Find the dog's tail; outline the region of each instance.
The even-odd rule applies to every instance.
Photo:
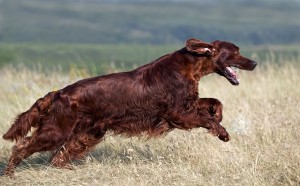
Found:
[[[3,136],[4,139],[13,141],[14,140],[18,141],[20,139],[27,135],[27,134],[31,128],[31,127],[35,127],[38,125],[42,115],[46,112],[53,101],[56,92],[51,92],[44,96],[44,97],[37,100],[28,111],[25,112],[18,115],[11,127]]]

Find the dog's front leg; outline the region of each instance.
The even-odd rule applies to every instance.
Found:
[[[199,98],[196,102],[195,106],[196,106],[198,114],[203,116],[204,117],[210,116],[215,122],[211,122],[212,124],[210,125],[212,125],[210,129],[208,129],[213,135],[218,136],[219,139],[226,142],[230,140],[230,137],[225,128],[220,124],[222,120],[222,108],[223,108],[222,104],[218,99],[210,98]]]
[[[201,127],[206,128],[212,135],[220,137],[219,138],[219,139],[225,142],[229,141],[230,139],[229,135],[226,131],[224,127],[222,127],[219,123],[220,120],[216,119],[216,117],[212,117],[209,111],[209,109],[203,109],[206,107],[197,108],[199,107],[194,107],[193,109],[187,112],[184,111],[179,109],[172,112],[168,114],[168,118],[169,124],[172,128],[175,128],[185,130],[190,130],[194,128]]]

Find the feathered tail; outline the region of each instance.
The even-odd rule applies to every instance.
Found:
[[[11,127],[3,136],[4,139],[13,141],[14,140],[18,141],[20,139],[27,135],[27,134],[31,128],[32,127],[36,127],[38,124],[40,120],[43,113],[47,112],[48,109],[54,99],[55,92],[51,92],[44,96],[44,97],[37,100],[31,108],[27,111],[18,115]]]

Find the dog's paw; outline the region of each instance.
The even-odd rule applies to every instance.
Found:
[[[218,137],[219,139],[225,142],[228,142],[231,138],[229,134],[227,133],[223,135],[221,133]]]

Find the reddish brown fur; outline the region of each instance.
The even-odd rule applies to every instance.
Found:
[[[112,74],[90,78],[79,81],[60,90],[48,94],[43,98],[39,99],[29,110],[19,115],[12,126],[2,138],[17,141],[14,149],[4,174],[11,174],[16,166],[24,159],[36,152],[45,151],[52,151],[51,164],[60,167],[66,167],[70,161],[81,157],[101,141],[107,131],[112,131],[116,134],[131,136],[145,135],[151,137],[159,136],[175,129],[189,130],[198,127],[204,127],[224,141],[231,139],[223,126],[219,125],[222,119],[222,103],[216,99],[210,98],[198,98],[198,82],[202,76],[214,72],[224,75],[219,70],[229,64],[229,59],[240,59],[237,63],[241,69],[252,70],[256,64],[251,60],[237,56],[233,52],[234,45],[230,43],[217,41],[211,44],[194,39],[190,39],[186,42],[186,47],[180,50],[162,57],[150,63],[140,67],[132,71]],[[32,126],[34,130],[31,137],[25,137]]]

